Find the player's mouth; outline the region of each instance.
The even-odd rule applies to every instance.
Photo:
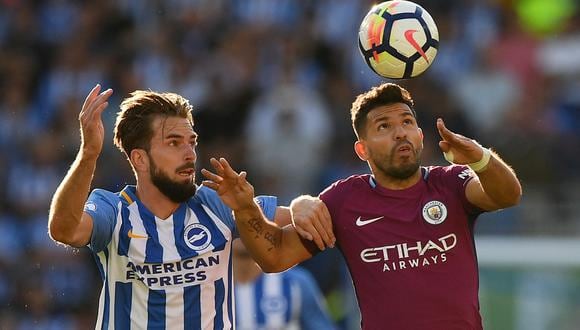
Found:
[[[194,175],[195,171],[193,168],[189,168],[177,172],[178,174],[179,175],[183,177],[190,177]]]
[[[408,156],[412,154],[413,152],[412,144],[406,143],[400,146],[396,149],[397,153],[398,154],[404,156]]]

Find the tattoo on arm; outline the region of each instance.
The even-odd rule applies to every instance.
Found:
[[[270,251],[274,248],[279,248],[282,235],[282,231],[275,232],[269,231],[264,229],[263,225],[261,223],[260,219],[252,218],[247,221],[247,223],[250,228],[255,234],[254,239],[258,239],[262,238],[269,242],[271,246],[267,249]]]

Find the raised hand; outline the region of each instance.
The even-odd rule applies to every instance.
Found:
[[[81,149],[84,154],[90,156],[98,156],[102,151],[104,136],[104,128],[101,114],[108,105],[108,99],[113,93],[112,89],[108,89],[100,93],[102,87],[98,84],[90,91],[85,100],[78,118],[80,123],[81,133]]]
[[[446,156],[445,158],[449,161],[455,164],[469,164],[477,162],[483,158],[483,147],[478,143],[476,141],[451,131],[445,126],[443,119],[439,118],[437,121],[437,128],[442,140],[438,142],[440,148]]]
[[[221,158],[218,160],[211,157],[210,162],[215,170],[215,174],[203,168],[201,172],[207,180],[202,181],[203,185],[217,192],[224,203],[234,211],[238,211],[247,208],[251,208],[255,206],[254,197],[254,188],[246,179],[246,171],[238,173],[233,169],[225,158]]]

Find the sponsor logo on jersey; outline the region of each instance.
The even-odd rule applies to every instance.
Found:
[[[440,224],[446,220],[447,214],[447,209],[445,205],[441,202],[437,201],[430,201],[423,206],[422,213],[423,217],[425,221],[431,224],[436,225]]]
[[[378,247],[373,247],[362,250],[360,254],[361,260],[366,263],[374,263],[383,262],[383,271],[388,271],[429,266],[434,264],[447,262],[447,257],[446,253],[454,248],[457,243],[457,237],[453,232],[437,239],[425,241],[408,242]]]
[[[187,246],[193,250],[198,251],[202,250],[208,247],[211,242],[211,233],[208,228],[203,225],[199,223],[195,223],[187,226],[184,231],[184,239]]]
[[[149,287],[155,289],[161,289],[171,286],[176,286],[180,287],[203,282],[208,279],[208,270],[220,265],[220,254],[213,255],[203,256],[172,262],[154,264],[136,263],[129,261],[126,266],[126,280],[139,280]]]

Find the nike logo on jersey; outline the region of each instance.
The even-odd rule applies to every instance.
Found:
[[[138,234],[135,234],[131,231],[133,230],[129,230],[127,234],[129,238],[135,238],[146,239],[149,237],[147,236],[146,236]]]
[[[382,216],[370,219],[362,220],[360,216],[359,216],[356,221],[356,225],[360,227],[375,222],[385,217],[383,216]]]

